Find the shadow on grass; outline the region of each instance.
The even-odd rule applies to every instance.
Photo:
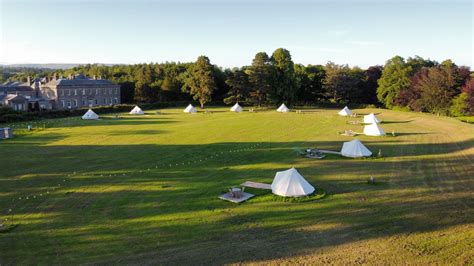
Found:
[[[392,120],[394,121],[387,120],[389,121],[384,120],[380,123],[385,124],[396,124],[401,123],[401,124],[405,123],[409,123],[413,121],[415,120],[402,120],[398,121]]]
[[[3,240],[11,244],[0,247],[3,263],[37,261],[71,263],[86,262],[131,263],[236,263],[294,257],[322,248],[396,235],[439,230],[471,222],[474,203],[468,192],[472,191],[474,182],[469,176],[471,158],[413,158],[402,160],[371,160],[333,159],[312,161],[304,160],[294,154],[295,147],[340,147],[341,142],[329,141],[303,142],[260,143],[257,147],[245,150],[256,143],[221,143],[198,145],[47,146],[35,144],[17,143],[15,149],[34,149],[20,168],[25,174],[33,172],[36,178],[19,178],[10,174],[0,178],[0,203],[3,210],[10,207],[11,199],[44,190],[74,170],[78,172],[50,197],[15,202],[13,208],[19,227],[3,235]],[[315,201],[305,202],[266,201],[268,192],[255,192],[258,196],[241,206],[222,201],[216,198],[224,188],[249,180],[270,183],[276,171],[296,166],[301,174],[314,186],[323,188],[329,196]],[[379,147],[400,157],[404,156],[445,154],[471,148],[474,143],[473,139],[463,142],[435,144],[406,144],[370,141],[365,143],[369,149]],[[381,183],[377,187],[366,184],[366,178],[374,174]],[[7,146],[0,151],[1,156],[14,152],[13,147]],[[111,173],[125,173],[126,175],[107,176]],[[175,164],[192,160],[192,164]],[[10,172],[14,167],[6,167],[5,172]]]

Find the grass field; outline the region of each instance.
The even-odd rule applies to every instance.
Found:
[[[310,147],[339,151],[343,142],[353,138],[337,135],[338,131],[349,129],[361,132],[362,126],[346,124],[349,119],[337,116],[337,110],[313,109],[303,114],[268,112],[235,114],[223,109],[214,109],[212,114],[185,115],[180,109],[164,109],[158,116],[153,110],[140,117],[124,115],[119,120],[107,115],[101,121],[83,121],[78,118],[52,120],[46,124],[46,128],[22,133],[15,138],[0,142],[0,214],[6,226],[17,226],[0,234],[0,264],[63,264],[96,263],[145,264],[321,263],[352,264],[474,264],[474,126],[455,119],[422,114],[373,109],[356,110],[360,114],[374,111],[383,122],[382,127],[388,132],[396,131],[396,136],[374,137],[359,136],[360,140],[375,153],[381,150],[384,158],[352,159],[331,155],[319,161],[297,156],[298,149]],[[324,198],[305,202],[284,202],[264,191],[248,190],[257,196],[240,205],[219,200],[217,196],[230,187],[248,180],[270,183],[276,171],[296,167],[309,182],[327,193]],[[378,182],[370,186],[366,181],[372,174]]]

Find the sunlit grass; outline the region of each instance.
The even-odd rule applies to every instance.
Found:
[[[0,264],[130,263],[139,264],[154,263],[169,264],[262,262],[267,263],[357,263],[363,261],[374,263],[413,263],[472,264],[472,251],[468,239],[473,230],[472,198],[474,165],[473,126],[454,119],[421,114],[374,109],[355,110],[359,113],[375,112],[384,122],[382,126],[386,132],[395,131],[396,136],[376,137],[358,136],[360,140],[376,154],[382,149],[383,158],[353,159],[331,155],[319,161],[299,157],[298,150],[310,147],[340,151],[343,142],[353,139],[336,133],[348,129],[361,132],[362,126],[346,124],[349,118],[338,117],[335,110],[321,109],[305,114],[281,114],[273,111],[235,114],[216,107],[211,114],[186,115],[179,109],[164,109],[158,116],[154,111],[147,111],[147,116],[107,115],[98,121],[84,121],[79,118],[50,120],[31,131],[19,130],[16,138],[0,142],[2,171],[0,177],[0,218],[18,226],[0,236]],[[248,180],[270,184],[276,171],[296,167],[309,182],[324,192],[324,196],[308,200],[280,200],[268,191],[248,189],[257,196],[239,205],[219,200],[217,195]],[[376,185],[366,184],[370,176],[376,177]],[[25,127],[20,123],[15,128]]]

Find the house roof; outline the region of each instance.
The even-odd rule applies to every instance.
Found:
[[[108,80],[98,79],[99,80],[94,79],[82,78],[77,78],[73,79],[62,79],[52,80],[46,85],[53,86],[117,86],[117,85]]]
[[[27,101],[28,99],[20,95],[14,94],[8,94],[4,95],[0,95],[0,100],[3,101]]]
[[[7,81],[0,85],[0,87],[13,87],[24,86],[28,86],[29,88],[29,84],[25,82],[15,81]]]
[[[34,89],[29,86],[8,86],[0,85],[0,93],[6,93],[20,91],[24,91],[22,92],[29,91],[34,91],[32,90]]]

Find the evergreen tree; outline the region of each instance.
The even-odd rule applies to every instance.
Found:
[[[248,73],[250,85],[250,91],[249,93],[251,102],[259,106],[266,102],[266,98],[271,88],[272,68],[270,64],[270,59],[265,52],[258,52],[255,56],[249,69],[248,68]]]
[[[228,97],[223,100],[227,104],[242,102],[246,101],[248,99],[250,84],[248,75],[242,70],[236,70],[236,71],[229,73],[228,77],[226,82],[230,89],[228,93]]]
[[[198,100],[200,104],[201,108],[203,108],[205,104],[212,100],[212,94],[216,87],[216,86],[213,74],[213,67],[211,64],[209,59],[205,56],[200,56],[192,67],[190,67],[190,71],[187,76],[185,80],[184,89],[188,91],[192,95],[194,100]]]

